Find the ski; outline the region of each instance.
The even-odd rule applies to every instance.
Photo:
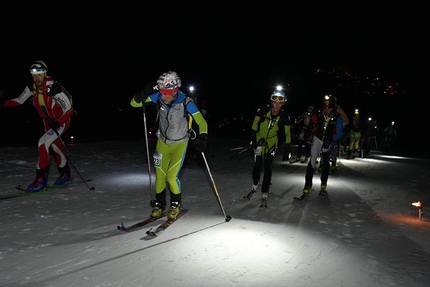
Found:
[[[154,238],[158,236],[163,232],[170,226],[175,222],[187,212],[187,209],[182,209],[174,220],[168,219],[163,223],[158,226],[155,230],[152,230],[152,228],[146,232],[147,236],[146,235],[147,239],[149,239]]]
[[[35,192],[29,192],[24,188],[19,185],[14,188],[22,192],[9,194],[8,195],[0,196],[0,201],[2,200],[11,199],[15,198],[28,196],[36,194],[40,194],[50,192],[57,190],[57,188],[63,188],[71,186],[74,183],[71,181],[61,185],[54,185],[50,186],[48,185],[44,188],[39,191]],[[92,180],[91,179],[86,181],[88,182]]]
[[[319,193],[319,196],[324,196],[322,197],[327,196],[328,196],[328,194],[326,190],[325,189],[321,189]]]
[[[251,200],[254,195],[256,192],[257,191],[252,191],[247,194],[248,195],[243,196],[243,199],[250,200]]]
[[[167,213],[163,213],[161,217],[157,218],[151,217],[151,216],[143,220],[132,225],[127,227],[121,221],[121,225],[117,226],[117,229],[124,232],[129,232],[134,231],[139,228],[144,226],[159,219],[167,216]]]
[[[293,199],[297,201],[301,201],[306,198],[307,198],[308,194],[304,194],[304,193],[300,196],[295,196]]]
[[[4,200],[16,198],[21,197],[28,196],[36,194],[40,194],[54,191],[54,189],[48,189],[46,188],[41,190],[37,192],[26,192],[28,191],[20,186],[17,186],[16,189],[21,191],[23,192],[9,194],[2,196],[0,196],[0,200]]]
[[[260,205],[260,210],[265,210],[269,207],[267,207],[267,202],[263,203]]]

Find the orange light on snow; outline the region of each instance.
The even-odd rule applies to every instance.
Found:
[[[418,208],[418,214],[419,212],[418,219],[421,220],[422,208],[422,204],[419,200],[418,202],[414,202],[413,201],[412,206],[414,206]]]

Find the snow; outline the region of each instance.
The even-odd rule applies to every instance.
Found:
[[[145,232],[163,221],[158,221],[134,232],[126,233],[116,230],[118,224],[132,225],[150,214],[150,195],[156,174],[151,168],[151,181],[149,175],[144,140],[83,143],[68,144],[67,148],[80,173],[89,181],[84,183],[74,170],[75,183],[68,186],[29,196],[6,199],[4,197],[19,192],[14,186],[26,187],[34,178],[37,155],[36,146],[14,147],[1,147],[0,178],[0,287],[21,286],[81,286],[304,286],[430,286],[430,224],[427,216],[430,202],[430,173],[428,159],[400,156],[389,156],[374,152],[374,158],[340,159],[339,169],[330,176],[328,183],[329,197],[318,197],[319,173],[314,174],[314,188],[306,201],[294,201],[293,197],[302,194],[306,164],[281,162],[279,153],[274,164],[268,210],[259,210],[259,192],[250,202],[242,198],[251,188],[252,154],[248,151],[240,154],[234,147],[246,147],[249,141],[218,138],[210,138],[211,153],[206,154],[210,174],[203,160],[186,164],[181,173],[184,206],[189,211],[158,237],[148,240]],[[418,209],[411,204],[417,201],[424,203],[420,219]],[[55,180],[57,174],[54,163],[51,168],[50,183]],[[224,215],[229,215],[233,218],[227,223]],[[154,142],[150,141],[151,156]]]

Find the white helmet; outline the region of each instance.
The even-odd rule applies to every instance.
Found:
[[[177,73],[173,71],[169,71],[167,72],[166,72],[161,75],[160,76],[157,81],[157,89],[161,92],[167,94],[175,94],[181,85],[181,80]]]
[[[45,62],[41,60],[36,60],[38,61],[33,62],[30,67],[30,73],[31,75],[42,74],[46,74],[48,70],[47,66]]]

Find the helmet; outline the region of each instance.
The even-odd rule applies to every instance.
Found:
[[[173,71],[169,71],[167,72],[166,72],[161,75],[160,76],[157,81],[157,89],[162,93],[171,95],[175,94],[181,85],[181,80],[177,73]]]
[[[330,94],[326,94],[328,95],[325,95],[322,101],[322,105],[323,107],[326,106],[329,108],[333,108],[337,106],[337,98]]]
[[[280,90],[275,90],[271,95],[270,100],[274,102],[283,102],[281,103],[285,102],[286,98],[285,100],[285,92]]]
[[[47,66],[45,62],[41,60],[36,60],[38,61],[35,61],[31,64],[29,69],[31,75],[42,74],[46,74],[48,70]]]

